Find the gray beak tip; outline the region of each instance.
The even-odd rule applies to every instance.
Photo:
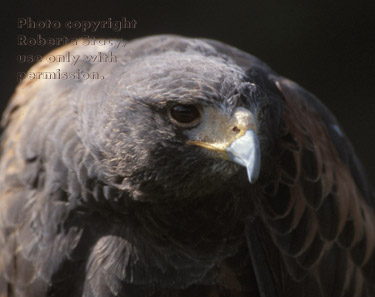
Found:
[[[246,167],[248,176],[250,183],[255,183],[259,176],[261,158],[259,141],[255,131],[251,130],[247,130],[245,134],[241,137],[235,141],[227,148],[227,152],[230,159],[234,162],[245,167]]]

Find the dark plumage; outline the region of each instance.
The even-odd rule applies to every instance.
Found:
[[[277,75],[266,65],[251,55],[216,41],[168,36],[157,36],[130,41],[125,47],[69,45],[56,50],[54,54],[69,53],[82,56],[77,64],[40,62],[30,72],[67,71],[97,72],[106,77],[102,80],[25,79],[18,87],[3,116],[0,169],[0,296],[34,297],[51,296],[71,297],[148,296],[239,296],[282,297],[375,296],[375,235],[374,194],[352,149],[335,119],[320,101],[298,85]],[[112,51],[118,62],[92,63],[84,61],[83,56],[99,52]],[[231,156],[228,147],[240,140],[255,146],[250,150],[240,144]],[[236,152],[244,160],[247,171],[235,157]]]

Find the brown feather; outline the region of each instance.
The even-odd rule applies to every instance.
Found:
[[[301,92],[299,87],[287,80],[281,80],[276,82],[277,87],[283,95],[285,106],[284,121],[291,139],[295,139],[298,144],[293,147],[303,147],[300,151],[293,149],[286,141],[281,141],[282,149],[294,152],[295,164],[299,164],[298,177],[297,181],[290,189],[291,195],[295,201],[292,216],[288,221],[289,227],[285,225],[282,235],[278,232],[274,234],[275,242],[284,254],[286,266],[290,266],[290,249],[284,248],[291,245],[296,253],[292,253],[293,257],[298,256],[298,264],[312,270],[320,286],[327,296],[344,296],[345,291],[351,292],[355,291],[354,296],[359,296],[363,287],[375,284],[374,268],[375,218],[374,209],[369,206],[361,194],[352,176],[348,165],[341,161],[336,148],[331,141],[325,122],[321,118],[320,114]],[[309,221],[313,225],[298,235],[293,235],[303,221],[300,213],[308,209]],[[319,230],[318,236],[313,230]],[[298,253],[296,247],[302,247]]]

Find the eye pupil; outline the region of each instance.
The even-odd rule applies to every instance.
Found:
[[[201,115],[197,107],[193,105],[176,105],[172,107],[170,112],[173,119],[178,122],[184,124],[188,124],[193,122],[199,119]]]

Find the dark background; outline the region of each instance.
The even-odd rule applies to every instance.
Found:
[[[9,11],[2,11],[1,24],[2,47],[1,83],[2,97],[0,101],[1,109],[5,106],[17,83],[16,74],[21,71],[25,72],[32,65],[18,63],[15,58],[19,54],[45,54],[53,48],[48,46],[23,47],[17,46],[17,35],[22,34],[32,37],[39,33],[45,37],[58,36],[78,37],[84,35],[130,39],[153,34],[169,33],[195,37],[202,37],[220,40],[251,53],[266,62],[279,73],[297,82],[319,97],[337,117],[343,128],[351,140],[373,183],[375,179],[375,135],[374,131],[375,93],[375,1],[259,1],[179,1],[171,2],[155,1],[145,2],[133,0],[113,3],[109,1],[73,2],[14,1]],[[123,30],[119,33],[106,29],[83,34],[77,30],[53,30],[17,29],[17,17],[31,17],[36,20],[104,20],[110,17],[114,20],[120,20],[123,16],[137,21],[136,29]]]

